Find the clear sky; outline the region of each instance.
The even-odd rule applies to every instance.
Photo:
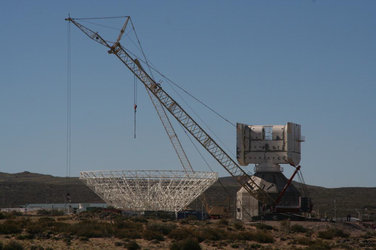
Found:
[[[306,141],[302,146],[302,168],[307,184],[331,187],[354,186],[376,186],[376,117],[376,1],[319,0],[313,1],[105,1],[4,1],[0,1],[0,116],[0,171],[12,173],[26,171],[63,176],[66,172],[65,162],[66,146],[66,90],[67,24],[64,19],[70,11],[72,17],[85,17],[131,15],[147,56],[156,68],[177,82],[194,95],[207,103],[233,122],[252,124],[284,124],[289,121],[301,124]],[[105,48],[93,42],[72,26],[72,157],[71,176],[78,176],[81,170],[118,169],[181,169],[178,161],[144,89],[138,87],[137,139],[133,139],[133,77],[115,57],[108,55]],[[235,151],[235,129],[192,102],[194,109],[218,136],[232,155]],[[205,171],[209,170],[177,128],[195,169]],[[211,160],[211,167],[224,177],[225,171]],[[285,175],[290,175],[291,167],[285,166]],[[113,31],[112,41],[118,32]]]

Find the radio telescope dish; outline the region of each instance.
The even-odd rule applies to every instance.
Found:
[[[170,170],[130,170],[116,171],[107,170],[103,171],[86,171],[80,173],[80,179],[91,189],[109,205],[113,206],[120,209],[134,211],[159,211],[178,212],[182,210],[199,196],[218,179],[218,174],[214,172],[190,172]]]

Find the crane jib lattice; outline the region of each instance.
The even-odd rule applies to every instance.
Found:
[[[170,95],[163,90],[161,86],[154,81],[143,69],[138,60],[131,57],[121,45],[118,41],[111,45],[99,35],[99,34],[80,24],[70,17],[65,20],[72,22],[76,26],[90,38],[95,41],[109,48],[108,53],[113,54],[119,58],[128,69],[132,71],[136,76],[145,86],[171,114],[219,163],[232,176],[236,178],[239,183],[244,188],[253,196],[262,202],[270,205],[273,201],[271,197],[260,187],[256,183],[206,132],[192,118]]]

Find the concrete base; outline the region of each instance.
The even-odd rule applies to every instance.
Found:
[[[261,165],[263,166],[258,165],[256,168],[256,172],[254,176],[262,179],[263,181],[274,184],[275,188],[274,187],[272,192],[268,192],[272,198],[276,199],[287,183],[288,179],[282,174],[282,171],[279,165]],[[264,212],[261,204],[253,197],[242,187],[237,193],[237,205],[236,218],[242,220],[251,220],[252,217],[261,215]],[[278,208],[289,210],[290,209],[297,209],[300,205],[300,199],[301,193],[291,184],[287,189],[285,193],[277,207]]]

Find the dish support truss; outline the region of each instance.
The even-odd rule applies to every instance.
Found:
[[[189,205],[218,179],[218,174],[214,172],[190,172],[170,170],[127,170],[117,171],[106,170],[102,171],[86,171],[80,173],[80,179],[91,189],[109,205],[120,209],[132,211],[160,211],[179,212]]]

